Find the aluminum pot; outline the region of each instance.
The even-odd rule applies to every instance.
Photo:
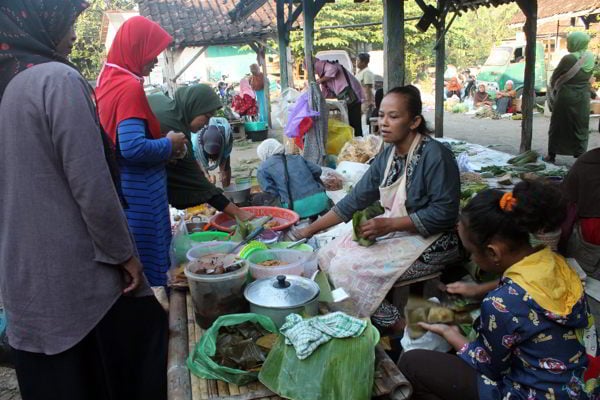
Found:
[[[229,186],[222,189],[224,190],[223,195],[227,198],[232,202],[236,204],[242,204],[247,202],[250,197],[251,185],[250,183],[242,184],[238,184],[234,183]]]
[[[316,316],[318,313],[318,299],[320,292],[319,286],[314,281],[299,276],[287,275],[277,275],[279,276],[260,279],[247,286],[244,292],[244,296],[250,304],[250,312],[270,317],[278,328],[284,324],[286,317],[290,314],[294,313],[306,316]]]

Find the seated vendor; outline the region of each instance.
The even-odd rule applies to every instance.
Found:
[[[319,252],[319,265],[329,276],[335,286],[342,287],[350,294],[353,314],[364,317],[374,314],[393,285],[398,278],[409,279],[439,271],[447,264],[459,260],[461,255],[458,237],[455,228],[459,210],[460,180],[457,164],[452,152],[444,145],[430,137],[422,112],[422,103],[419,90],[412,85],[391,89],[383,99],[379,111],[379,124],[382,138],[388,145],[374,160],[365,174],[348,195],[324,216],[307,227],[294,232],[295,237],[308,237],[342,222],[350,221],[355,213],[380,201],[385,211],[383,216],[365,221],[358,229],[360,238],[368,240],[380,239],[373,246],[363,247],[353,240],[351,227]],[[398,312],[385,307],[376,313],[380,326],[393,327],[398,321]]]
[[[199,130],[207,124],[214,113],[222,107],[219,97],[208,85],[199,84],[177,89],[173,100],[161,93],[148,96],[148,101],[153,112],[160,122],[162,134],[172,131],[181,132],[185,134],[189,143],[191,143],[191,133]],[[167,164],[167,185],[169,202],[174,208],[183,209],[207,203],[233,217],[237,216],[243,220],[250,218],[251,214],[242,210],[232,203],[223,195],[221,190],[208,181],[195,158],[190,147],[185,157]]]
[[[329,209],[329,201],[323,185],[320,180],[321,167],[307,160],[299,155],[286,155],[283,144],[274,139],[267,139],[258,146],[257,153],[261,163],[258,168],[257,177],[262,191],[275,196],[283,207],[291,209],[298,213],[301,218],[316,216]]]
[[[461,98],[461,94],[462,86],[460,82],[457,77],[453,77],[449,79],[449,80],[446,84],[446,96],[449,100],[452,96],[457,96],[460,100]]]
[[[478,88],[478,90],[475,94],[473,99],[474,103],[474,107],[478,108],[481,107],[486,106],[491,107],[493,103],[492,102],[489,95],[486,90],[486,85],[484,84],[480,84]]]
[[[453,346],[458,355],[426,350],[413,350],[405,353],[399,361],[399,368],[413,386],[412,400],[429,399],[491,400],[496,399],[593,399],[586,390],[593,391],[594,381],[584,382],[588,359],[582,337],[589,324],[583,287],[576,273],[569,267],[564,258],[546,247],[534,248],[530,245],[529,236],[531,232],[536,232],[544,225],[546,215],[551,212],[564,213],[564,205],[549,188],[538,182],[523,181],[516,185],[512,194],[490,189],[480,193],[462,210],[458,228],[462,243],[472,255],[472,259],[486,271],[502,274],[500,286],[488,294],[481,305],[481,316],[475,323],[476,338],[470,342],[462,335],[456,325],[418,323],[421,327],[441,336]]]
[[[514,84],[512,80],[506,81],[504,91],[496,91],[496,104],[497,108],[496,111],[500,114],[505,114],[511,111],[513,104],[517,94],[513,87]]]

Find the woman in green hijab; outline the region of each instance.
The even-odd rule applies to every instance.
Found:
[[[595,56],[586,49],[591,38],[584,32],[572,32],[567,39],[568,55],[564,56],[555,70],[551,78],[551,86],[555,88],[560,77],[566,74],[574,75],[561,84],[554,103],[549,131],[548,153],[545,160],[553,163],[557,154],[578,156],[586,152],[589,133],[590,99],[590,78],[595,65]]]
[[[191,133],[196,132],[208,124],[209,120],[222,105],[218,96],[209,85],[198,84],[177,89],[174,100],[161,93],[149,95],[148,100],[154,114],[159,120],[163,134],[170,131],[183,132],[191,144]],[[223,195],[221,190],[208,181],[194,157],[193,151],[190,147],[185,157],[167,165],[167,185],[169,202],[174,208],[183,209],[201,204],[208,203],[220,211],[223,211],[231,216],[246,220],[250,218],[251,214],[242,210],[232,203]]]

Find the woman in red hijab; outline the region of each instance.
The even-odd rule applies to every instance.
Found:
[[[118,31],[108,54],[106,63],[98,79],[97,92],[98,109],[101,123],[117,150],[123,196],[127,203],[125,211],[144,268],[144,272],[151,286],[166,286],[166,274],[169,264],[169,249],[171,233],[166,184],[166,161],[184,156],[186,151],[185,134],[170,132],[162,138],[159,122],[152,112],[143,89],[144,76],[148,76],[157,62],[157,57],[172,41],[171,36],[157,24],[141,16],[136,16],[126,21]]]

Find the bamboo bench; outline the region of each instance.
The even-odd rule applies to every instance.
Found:
[[[168,388],[168,400],[251,400],[255,399],[272,400],[282,399],[259,382],[254,382],[246,386],[238,386],[217,380],[203,379],[191,374],[185,365],[188,354],[192,351],[204,332],[195,322],[191,298],[184,290],[172,290],[170,299],[169,312],[169,350],[167,370]],[[409,399],[412,390],[409,383],[383,349],[378,345],[376,349],[376,366],[373,396],[398,400]]]

